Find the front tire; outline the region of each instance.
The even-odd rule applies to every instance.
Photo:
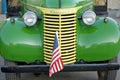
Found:
[[[112,71],[98,71],[98,80],[116,80],[117,72],[116,70]],[[116,58],[114,59],[107,62],[109,63],[117,63],[118,62],[118,58]]]
[[[20,73],[6,73],[5,76],[5,80],[20,80]],[[18,65],[14,62],[5,60],[4,63],[5,66],[15,66]]]

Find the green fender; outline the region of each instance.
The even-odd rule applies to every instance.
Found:
[[[85,25],[82,21],[77,20],[77,50],[76,48],[77,54],[76,52],[77,61],[84,60],[88,62],[97,61],[102,61],[111,59],[115,58],[118,54],[120,49],[120,34],[119,25],[113,19],[109,18],[108,18],[106,22],[104,22],[104,18],[97,18],[97,20],[95,24],[91,26],[89,26]],[[11,22],[10,19],[7,20],[1,24],[0,25],[0,54],[6,59],[14,61],[27,62],[33,62],[37,60],[43,61],[44,57],[43,52],[43,22],[37,23],[35,26],[29,27],[25,25],[22,19],[18,19],[16,18],[14,22]]]
[[[109,60],[115,58],[118,54],[120,50],[120,29],[119,29],[120,27],[116,21],[111,18],[107,18],[101,17],[99,18],[97,18],[97,20],[95,24],[91,26],[89,26],[85,25],[82,21],[77,20],[77,59],[78,61],[83,60],[88,62],[95,61],[100,61]]]
[[[24,24],[23,20],[19,19],[16,18],[14,22],[11,22],[10,19],[8,19],[0,25],[1,29],[0,27],[0,49],[1,53],[0,54],[6,59],[14,61],[29,62],[35,62],[33,61],[37,60],[43,61],[43,28],[41,23],[42,23],[44,22],[38,23],[34,26],[30,27],[29,27]],[[37,26],[38,25],[40,26]]]

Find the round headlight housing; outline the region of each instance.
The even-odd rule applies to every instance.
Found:
[[[87,25],[93,25],[94,24],[96,20],[96,16],[95,12],[88,10],[90,11],[85,11],[82,17],[83,18],[83,22]]]
[[[31,26],[35,25],[37,21],[37,17],[35,13],[31,11],[26,12],[23,16],[24,22],[27,26]]]

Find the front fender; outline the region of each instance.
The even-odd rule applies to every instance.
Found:
[[[114,58],[118,55],[120,48],[120,33],[119,26],[117,22],[111,18],[109,18],[99,17],[101,18],[97,18],[97,20],[95,24],[91,26],[88,26],[83,23],[81,22],[83,21],[77,21],[77,49],[77,59],[78,61],[83,60],[84,60],[88,62],[95,61],[100,61],[109,60]]]
[[[2,56],[3,57],[8,60],[26,62],[35,62],[33,61],[38,60],[43,61],[43,28],[41,23],[37,23],[35,26],[29,27],[25,25],[22,19],[17,18],[13,20],[16,20],[12,22],[10,21],[12,20],[8,19],[0,25],[1,29],[0,27],[0,49],[1,47],[0,51]]]

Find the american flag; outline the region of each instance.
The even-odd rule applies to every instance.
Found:
[[[52,59],[49,71],[49,77],[50,77],[54,74],[62,70],[63,70],[64,66],[61,56],[60,48],[58,38],[58,32],[56,32],[54,43],[53,51],[52,55]]]

